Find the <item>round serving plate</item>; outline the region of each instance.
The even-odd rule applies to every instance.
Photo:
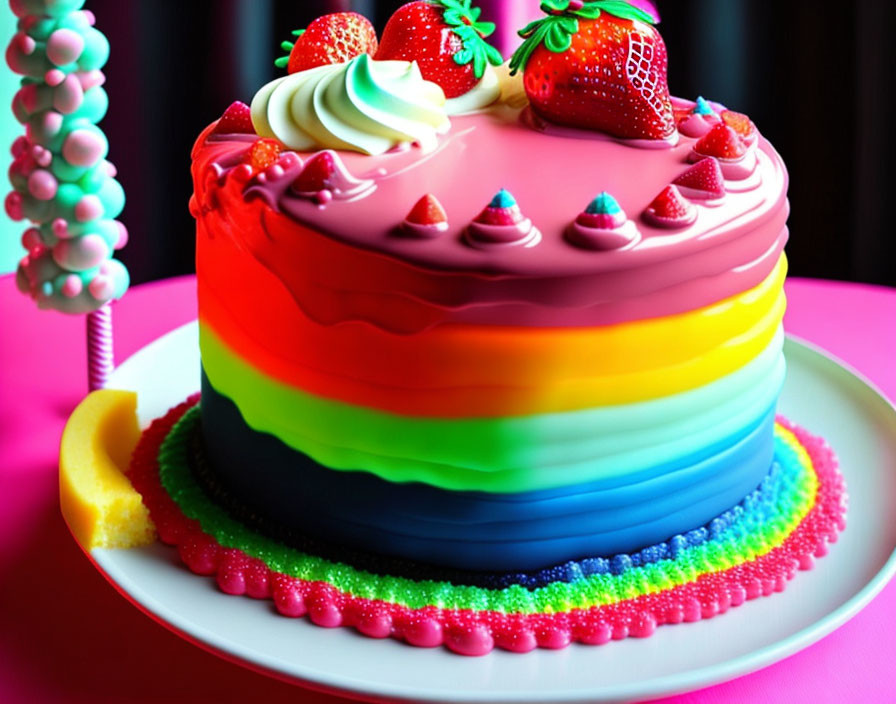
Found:
[[[881,590],[896,570],[896,410],[870,384],[840,362],[802,342],[787,339],[788,374],[779,408],[787,418],[826,438],[838,454],[850,498],[847,530],[812,571],[798,573],[784,593],[754,600],[713,619],[658,629],[650,639],[629,639],[596,647],[574,645],[560,651],[537,650],[521,656],[497,650],[482,658],[465,658],[441,649],[419,649],[391,640],[372,640],[347,629],[329,630],[277,615],[270,602],[228,596],[218,591],[212,579],[195,576],[179,564],[175,551],[160,544],[129,550],[95,550],[90,554],[98,568],[134,604],[178,634],[215,653],[256,670],[307,686],[367,700],[407,700],[433,702],[606,702],[628,701],[694,690],[754,671],[784,658],[817,641],[850,619]],[[117,369],[109,386],[137,391],[139,419],[144,426],[199,388],[198,327],[193,323],[176,330],[146,346]]]

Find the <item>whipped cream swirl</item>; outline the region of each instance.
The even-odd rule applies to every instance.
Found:
[[[328,65],[289,75],[266,85],[254,97],[251,108],[254,127],[260,136],[274,138],[293,150],[340,149],[375,155],[384,153],[401,144],[416,142],[426,151],[436,147],[438,135],[447,132],[450,127],[444,92],[437,84],[424,80],[416,63],[401,61],[374,61],[365,53],[348,62]]]

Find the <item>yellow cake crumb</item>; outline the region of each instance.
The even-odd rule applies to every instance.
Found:
[[[136,393],[116,390],[101,390],[92,393],[76,408],[67,422],[62,438],[60,452],[60,503],[63,516],[78,543],[86,550],[97,548],[130,548],[155,541],[155,529],[141,498],[125,475],[132,452],[140,436],[136,413]]]

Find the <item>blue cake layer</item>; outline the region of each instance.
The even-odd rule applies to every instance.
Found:
[[[586,556],[611,556],[634,551],[705,524],[733,506],[759,485],[772,464],[774,409],[758,409],[755,424],[694,456],[628,478],[629,483],[620,486],[618,478],[555,490],[510,494],[448,491],[419,483],[395,484],[364,472],[332,471],[282,443],[278,438],[249,429],[235,405],[216,391],[203,374],[202,427],[209,462],[218,481],[252,511],[289,530],[326,541],[397,558],[464,570],[505,571],[533,570]]]

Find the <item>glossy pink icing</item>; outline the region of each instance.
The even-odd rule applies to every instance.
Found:
[[[681,135],[692,138],[698,138],[703,136],[709,132],[720,120],[719,116],[715,114],[709,115],[691,114],[678,124],[678,129]]]
[[[570,226],[566,234],[567,239],[574,244],[582,248],[601,251],[620,249],[636,243],[640,236],[635,224],[623,216],[617,219],[612,215],[593,215],[583,214],[574,222]]]
[[[374,157],[342,152],[338,154],[351,176],[376,184],[362,197],[321,205],[289,192],[301,166],[285,169],[278,178],[250,181],[238,199],[225,187],[227,168],[238,163],[247,147],[246,136],[201,136],[194,157],[196,169],[212,168],[213,177],[208,187],[223,209],[240,207],[244,199],[260,198],[273,209],[335,243],[350,245],[356,257],[369,258],[369,274],[344,280],[330,268],[324,274],[261,251],[254,254],[290,289],[299,306],[312,318],[324,324],[360,319],[396,332],[411,332],[447,322],[566,326],[613,323],[672,314],[698,308],[753,287],[770,273],[787,239],[786,171],[775,150],[762,139],[756,147],[756,168],[745,188],[729,195],[723,208],[697,204],[700,213],[695,224],[674,232],[641,222],[641,239],[633,246],[611,251],[586,251],[565,238],[570,224],[596,191],[612,191],[625,212],[640,212],[687,167],[694,141],[686,138],[664,150],[646,150],[604,139],[589,140],[534,131],[520,120],[519,111],[504,107],[452,119],[452,130],[430,154],[414,148]],[[543,237],[532,247],[477,248],[465,242],[465,231],[491,195],[503,187],[510,191]],[[402,217],[425,192],[436,195],[447,211],[451,226],[438,238],[401,237]],[[402,299],[401,320],[385,309]]]
[[[405,220],[402,224],[404,231],[409,235],[427,239],[440,236],[449,230],[449,226],[447,222],[443,222],[428,224],[415,223]]]
[[[531,247],[540,243],[541,235],[530,219],[524,218],[518,222],[505,224],[491,224],[473,221],[468,227],[465,233],[465,240],[474,247],[482,248],[520,246]]]

